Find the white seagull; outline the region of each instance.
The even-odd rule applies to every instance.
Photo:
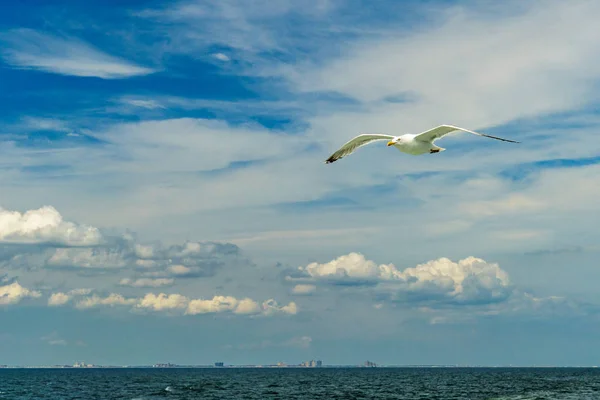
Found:
[[[358,148],[374,141],[383,140],[388,140],[387,146],[393,146],[403,153],[414,155],[420,155],[426,153],[437,153],[445,150],[445,148],[439,147],[434,144],[435,141],[454,131],[460,131],[470,133],[476,135],[513,143],[521,143],[516,141],[501,138],[476,132],[455,126],[447,125],[441,125],[418,134],[406,134],[399,136],[394,136],[382,134],[362,134],[354,138],[346,143],[329,157],[325,162],[327,164],[332,163],[352,153]]]

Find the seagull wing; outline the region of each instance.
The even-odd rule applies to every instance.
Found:
[[[432,142],[454,131],[460,131],[476,135],[490,138],[507,142],[516,143],[521,143],[519,142],[476,132],[462,128],[454,126],[448,125],[441,125],[439,126],[424,132],[420,133],[414,139],[427,142]]]
[[[394,136],[381,134],[362,134],[347,142],[339,149],[330,156],[325,162],[327,164],[332,163],[354,152],[358,148],[374,141],[381,140],[390,140],[394,138]]]

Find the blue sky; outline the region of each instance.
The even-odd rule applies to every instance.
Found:
[[[337,0],[285,1],[127,1],[108,7],[102,2],[43,1],[33,4],[9,3],[0,17],[0,337],[0,364],[109,363],[294,363],[318,357],[328,364],[374,361],[384,364],[522,364],[595,365],[598,358],[598,195],[600,118],[597,20],[600,5],[589,1],[531,3],[348,1]],[[346,140],[362,132],[413,133],[444,123],[522,141],[515,145],[464,135],[453,135],[438,142],[448,151],[432,156],[413,157],[373,144],[330,166],[322,162]]]

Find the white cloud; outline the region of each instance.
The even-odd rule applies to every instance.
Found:
[[[28,69],[33,69],[65,75],[84,77],[96,77],[106,79],[117,79],[150,74],[155,70],[137,65],[126,60],[107,54],[80,40],[75,38],[54,36],[29,29],[16,29],[0,35],[0,40],[4,45],[2,51],[2,57],[6,63],[14,67]]]
[[[224,62],[230,61],[230,57],[223,53],[216,53],[212,55],[212,56],[217,59]]]
[[[179,310],[181,315],[190,315],[228,313],[239,315],[258,315],[271,316],[279,314],[296,314],[299,310],[294,302],[281,306],[273,299],[267,300],[261,304],[250,298],[237,298],[233,296],[215,296],[211,299],[193,299],[177,293],[170,294],[162,293],[157,294],[147,293],[142,297],[138,298],[132,297],[125,297],[120,294],[112,293],[107,296],[103,296],[96,294],[82,298],[75,302],[75,307],[79,309],[88,309],[103,306],[130,306],[132,310],[145,310],[157,312],[170,312]],[[57,306],[67,304],[76,294],[83,295],[90,293],[79,290],[73,290],[66,294],[61,292],[53,293],[48,300],[48,306]]]
[[[154,311],[161,311],[182,308],[188,307],[189,300],[187,297],[177,294],[167,295],[163,293],[156,295],[152,293],[148,293],[141,299],[139,301],[136,307],[150,309]]]
[[[470,257],[454,262],[446,258],[442,258],[402,270],[397,269],[393,264],[377,264],[358,253],[350,253],[324,264],[314,263],[299,268],[299,272],[314,282],[337,285],[365,285],[374,286],[378,295],[395,301],[420,302],[488,303],[506,300],[511,294],[513,289],[507,273],[497,265],[475,257]]]
[[[146,259],[153,258],[155,255],[155,250],[153,246],[138,244],[134,245],[134,249],[136,256],[142,259]]]
[[[59,119],[42,118],[30,117],[24,117],[21,121],[21,128],[29,130],[49,130],[63,132],[70,132],[71,129],[66,121]]]
[[[397,276],[406,282],[398,287],[394,285],[385,285],[380,289],[385,292],[389,291],[393,299],[401,300],[414,298],[427,300],[428,295],[434,298],[438,295],[443,296],[443,300],[449,300],[454,302],[483,303],[502,301],[509,297],[513,289],[507,273],[497,265],[475,257],[468,258],[454,262],[446,258],[442,258],[419,265],[413,268],[407,268]]]
[[[37,291],[30,290],[20,285],[20,284],[16,281],[8,285],[0,286],[0,305],[8,305],[15,304],[19,303],[22,299],[29,298],[37,298],[41,296],[41,292]]]
[[[81,296],[90,294],[92,291],[92,289],[86,288],[81,288],[77,289],[74,289],[69,291],[68,294],[72,296]]]
[[[125,268],[128,264],[121,249],[105,248],[59,248],[54,250],[53,254],[48,258],[46,264],[51,267],[86,268],[103,268],[112,269]]]
[[[24,214],[17,211],[12,211],[0,208],[0,242],[19,243],[54,243],[72,246],[88,246],[98,244],[102,241],[102,236],[98,229],[93,227],[82,225],[78,225],[71,222],[64,221],[60,213],[54,208],[50,206],[46,206],[38,209],[26,211]]]
[[[419,307],[421,316],[427,318],[432,325],[447,324],[456,324],[465,325],[476,321],[481,318],[487,318],[494,317],[498,318],[509,317],[513,324],[516,319],[522,318],[530,322],[543,319],[572,318],[595,318],[600,310],[598,306],[560,296],[537,296],[527,292],[515,290],[509,299],[503,302],[490,304],[485,307],[469,307],[468,312],[459,308],[444,308],[438,309],[427,307]]]
[[[96,307],[101,306],[108,306],[112,307],[117,306],[134,305],[138,300],[134,298],[126,298],[119,294],[112,293],[105,297],[102,297],[95,294],[89,297],[86,297],[76,303],[76,308],[81,309],[87,309]]]
[[[231,243],[201,242],[186,241],[181,244],[164,245],[161,241],[150,244],[139,243],[134,236],[127,234],[119,236],[101,235],[99,228],[63,221],[61,214],[54,208],[50,206],[22,213],[0,209],[0,242],[22,245],[5,249],[4,258],[0,260],[0,265],[10,268],[29,270],[37,269],[41,266],[51,269],[71,269],[81,274],[94,271],[101,272],[111,270],[115,273],[125,269],[137,270],[138,279],[124,278],[120,285],[136,287],[156,287],[170,285],[174,282],[173,278],[193,278],[214,276],[218,270],[225,266],[232,267],[248,264],[249,260],[242,256],[239,247]]]
[[[299,295],[306,295],[314,293],[316,289],[316,285],[304,284],[296,284],[292,290],[292,294]]]
[[[394,279],[400,274],[392,264],[386,265],[383,264],[378,266],[375,262],[366,259],[362,254],[356,253],[349,253],[327,263],[321,264],[315,262],[310,264],[305,267],[300,267],[299,271],[303,272],[316,279],[352,279],[381,280]]]
[[[216,296],[209,300],[205,300],[199,299],[190,301],[187,309],[186,314],[192,315],[210,313],[216,313],[228,311],[238,314],[251,314],[260,312],[260,308],[257,303],[250,299],[245,299],[239,300],[231,296]]]
[[[173,265],[168,268],[168,272],[176,276],[181,275],[185,276],[186,275],[193,273],[194,271],[193,269],[182,265]]]
[[[278,29],[278,22],[290,15],[301,15],[305,18],[314,18],[325,11],[327,2],[320,0],[312,0],[299,3],[287,0],[275,2],[260,0],[255,0],[243,5],[237,1],[225,0],[214,3],[210,3],[194,0],[177,2],[162,10],[158,9],[141,12],[138,16],[168,22],[170,42],[169,51],[191,53],[201,48],[205,48],[215,44],[225,46],[236,52],[242,52],[247,58],[263,51],[276,50],[285,51],[281,36],[285,34],[285,40],[291,40],[292,36],[284,30]]]
[[[254,161],[277,157],[288,152],[289,146],[302,146],[309,143],[304,139],[270,131],[262,127],[249,125],[232,126],[223,121],[204,119],[181,118],[155,121],[146,121],[116,125],[103,132],[96,133],[98,137],[114,144],[114,149],[135,158],[135,162],[114,160],[108,171],[120,171],[124,167],[132,172],[135,170],[148,172],[152,170],[164,172],[166,166],[173,172],[200,171],[210,171],[228,167],[231,162],[240,161]],[[163,156],[165,147],[169,147],[169,166],[155,161]],[[124,161],[126,165],[118,165]]]
[[[166,278],[158,278],[154,279],[150,278],[138,278],[140,279],[123,278],[119,283],[120,286],[128,286],[138,288],[148,288],[152,287],[154,288],[164,286],[169,286],[174,283],[174,279]]]
[[[432,20],[423,28],[410,32],[395,30],[352,43],[343,50],[341,56],[312,68],[297,68],[299,74],[290,76],[300,90],[336,91],[374,105],[369,114],[353,116],[345,125],[360,129],[368,122],[371,129],[401,127],[410,131],[438,123],[450,121],[475,128],[503,123],[517,118],[579,107],[595,97],[588,84],[600,76],[590,65],[595,64],[600,43],[591,33],[596,27],[591,15],[599,11],[598,4],[591,2],[568,3],[553,1],[540,6],[534,5],[523,7],[508,1],[500,14],[496,6],[480,7],[457,6],[429,16]],[[385,98],[410,93],[413,101],[397,104],[379,104]],[[552,33],[541,34],[550,23],[553,27]],[[431,54],[443,63],[432,62]],[[552,42],[551,49],[542,44]],[[499,28],[490,30],[490,23]],[[334,119],[340,123],[340,114]]]
[[[52,293],[48,300],[48,306],[62,306],[66,304],[71,301],[74,297],[85,296],[91,293],[93,289],[83,288],[78,289],[73,289],[66,293],[62,292]]]
[[[263,313],[266,315],[283,314],[287,314],[294,315],[298,313],[298,308],[295,302],[291,302],[284,306],[280,306],[275,300],[271,299],[266,301],[262,304]]]
[[[152,110],[157,109],[164,109],[165,107],[157,101],[153,100],[135,99],[124,98],[119,101],[124,104],[130,105],[135,107],[148,109]]]
[[[59,292],[58,293],[54,293],[49,297],[48,301],[48,305],[51,306],[59,306],[64,305],[69,302],[69,301],[71,297],[65,293]]]
[[[535,200],[521,194],[512,193],[503,198],[491,200],[479,201],[475,201],[459,205],[462,211],[475,217],[491,216],[501,214],[505,215],[512,214],[538,212],[544,209],[549,200]]]
[[[240,299],[235,308],[234,313],[239,314],[256,314],[260,312],[260,307],[257,302],[249,298]]]

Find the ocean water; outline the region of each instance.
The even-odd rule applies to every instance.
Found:
[[[553,369],[545,368],[507,369],[441,368],[437,369],[421,368],[375,368],[369,369],[355,368],[285,369],[206,369],[0,369],[0,399],[48,399],[55,400],[78,399],[139,399],[283,399],[482,399],[600,399],[600,369]]]

